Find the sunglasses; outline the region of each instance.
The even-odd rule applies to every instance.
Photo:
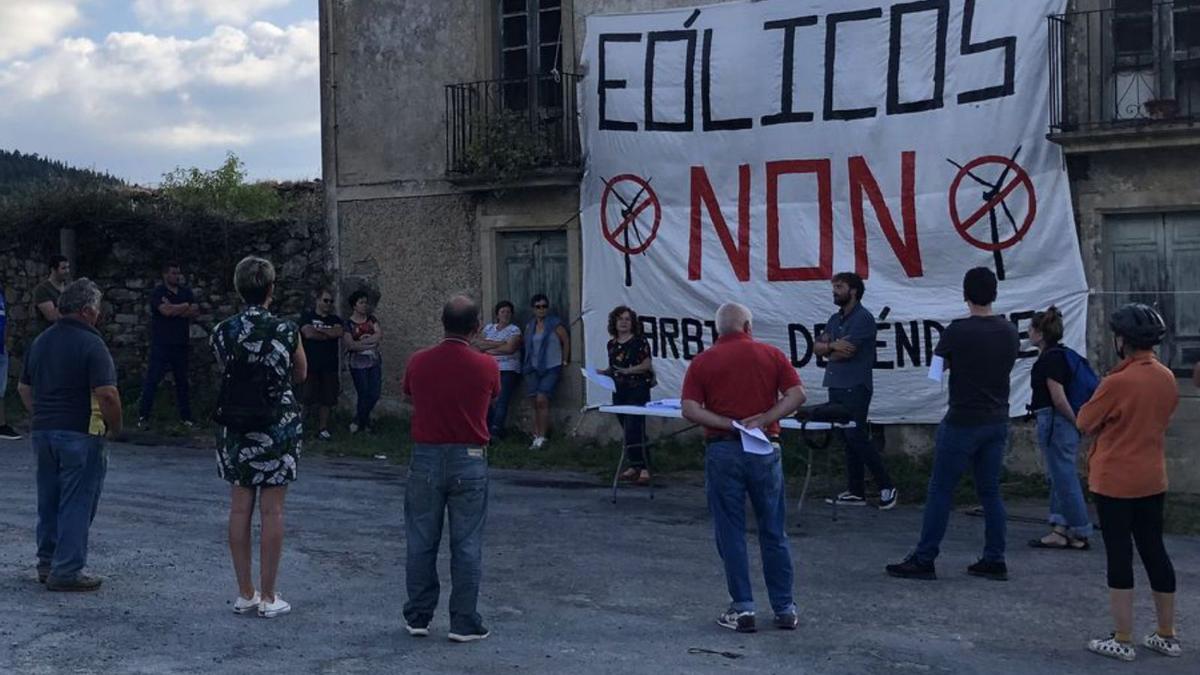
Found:
[[[322,303],[328,304],[333,302],[333,300],[329,298],[323,298],[319,301]]]
[[[535,309],[548,309],[549,305],[547,304],[536,304],[532,307]]]

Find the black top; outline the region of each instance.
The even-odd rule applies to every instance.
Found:
[[[306,354],[309,372],[334,372],[338,371],[338,355],[340,340],[336,339],[316,340],[302,337],[302,343]],[[314,310],[308,310],[301,315],[299,322],[302,336],[304,326],[310,326],[323,329],[332,328],[343,324],[342,320],[336,315],[331,313],[324,316],[318,316]]]
[[[639,365],[646,359],[651,357],[651,351],[648,341],[642,336],[635,335],[623,344],[618,342],[615,338],[608,340],[607,347],[610,371],[614,380],[618,387],[627,388],[642,386],[649,386],[653,377],[651,372],[629,375],[618,374],[614,371],[618,368],[629,368]]]
[[[153,344],[166,345],[187,345],[190,338],[190,318],[182,316],[176,317],[168,317],[161,314],[159,308],[164,298],[171,304],[191,304],[195,302],[192,291],[186,287],[180,285],[174,293],[164,285],[160,285],[152,291],[150,299],[151,329],[151,340]]]
[[[973,317],[953,321],[944,331],[934,353],[944,358],[950,371],[948,423],[960,426],[975,426],[1004,422],[1009,419],[1010,374],[1018,355],[1020,340],[1015,326],[1003,316]]]
[[[1031,376],[1032,398],[1030,407],[1034,410],[1053,407],[1053,402],[1047,384],[1047,380],[1053,380],[1066,388],[1070,375],[1070,369],[1064,351],[1060,348],[1051,348],[1041,354],[1032,367]]]
[[[116,373],[112,358],[100,334],[92,327],[75,319],[65,318],[56,322],[35,339],[27,354],[20,382],[33,388],[32,430],[37,431],[68,431],[101,435],[104,431],[98,407],[90,391],[100,386],[116,386]]]

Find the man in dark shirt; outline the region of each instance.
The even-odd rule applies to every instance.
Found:
[[[933,472],[930,480],[920,540],[915,551],[901,563],[887,566],[887,573],[897,577],[936,579],[934,563],[944,536],[953,502],[953,493],[962,475],[968,468],[972,469],[978,497],[983,507],[985,522],[985,544],[982,559],[967,568],[969,574],[999,580],[1008,578],[1005,559],[1006,515],[999,484],[1008,437],[1010,412],[1010,376],[1018,354],[1020,342],[1016,328],[1005,317],[993,315],[991,306],[997,295],[997,278],[990,269],[979,267],[967,271],[963,282],[964,296],[970,312],[969,318],[952,321],[943,333],[935,352],[950,372],[949,409],[937,431]]]
[[[830,403],[842,405],[849,410],[855,423],[854,428],[844,430],[848,489],[835,497],[827,499],[827,503],[854,506],[865,506],[865,468],[869,468],[880,490],[879,508],[885,510],[893,508],[897,502],[898,494],[874,443],[868,434],[868,416],[873,390],[873,369],[876,358],[877,323],[874,315],[860,304],[866,288],[862,278],[850,271],[834,275],[832,282],[834,303],[841,309],[830,317],[823,333],[813,346],[816,354],[829,360],[825,368],[824,385],[828,390]]]
[[[303,389],[303,399],[306,406],[317,408],[319,424],[318,438],[322,440],[332,440],[328,427],[330,411],[337,403],[340,392],[338,361],[338,349],[344,330],[342,321],[334,312],[334,295],[331,289],[323,288],[317,292],[315,309],[303,312],[299,322],[304,350],[308,358],[308,373]]]
[[[59,295],[65,287],[70,277],[70,263],[66,257],[59,255],[54,255],[48,261],[49,273],[48,278],[44,280],[35,287],[32,294],[34,308],[33,312],[36,323],[36,333],[41,333],[58,319],[60,315],[57,305]]]
[[[745,536],[745,503],[748,496],[757,517],[763,571],[777,628],[794,630],[798,622],[792,590],[794,572],[786,531],[786,501],[779,439],[780,419],[793,413],[805,400],[805,390],[797,373],[780,349],[752,340],[750,311],[738,303],[726,303],[719,308],[715,316],[719,340],[692,360],[686,372],[681,394],[683,417],[705,428],[706,443],[705,474],[706,493],[732,604],[716,621],[720,626],[743,633],[757,630]],[[770,442],[769,448],[745,444],[737,425],[762,431]]]
[[[188,368],[191,319],[199,314],[199,307],[196,303],[191,289],[181,285],[181,269],[178,263],[168,262],[162,266],[162,284],[152,291],[149,308],[151,316],[151,339],[149,363],[144,382],[139,409],[139,429],[149,429],[149,419],[159,382],[169,369],[174,379],[178,412],[183,424],[188,427],[193,426],[190,404],[188,380]]]
[[[405,497],[407,601],[403,609],[408,633],[418,637],[427,636],[439,595],[437,560],[443,522],[449,512],[452,589],[449,600],[450,625],[449,640],[466,643],[489,637],[477,609],[482,562],[482,536],[487,504],[487,479],[488,408],[500,391],[499,368],[493,357],[476,351],[470,343],[480,330],[479,309],[470,298],[457,294],[445,304],[442,314],[444,337],[439,345],[417,352],[409,359],[402,388],[412,405],[411,433],[414,444]]]
[[[18,390],[31,417],[32,439],[38,462],[37,471],[38,512],[37,533],[38,578],[52,591],[93,591],[100,587],[102,579],[82,573],[87,561],[88,530],[96,512],[107,466],[103,437],[116,438],[121,432],[122,411],[113,361],[95,326],[100,315],[102,294],[93,282],[83,277],[65,288],[57,304],[62,316],[30,345]]]

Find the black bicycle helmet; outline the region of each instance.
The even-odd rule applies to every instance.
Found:
[[[1122,307],[1113,313],[1110,319],[1110,326],[1114,333],[1121,336],[1135,349],[1150,349],[1161,343],[1166,333],[1166,328],[1164,320],[1157,310],[1148,305],[1140,303],[1131,303]]]

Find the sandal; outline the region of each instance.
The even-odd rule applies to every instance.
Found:
[[[636,481],[636,484],[640,486],[646,486],[650,485],[652,479],[650,474],[647,470],[643,469],[640,472]]]
[[[629,468],[620,474],[620,478],[625,481],[633,481],[637,478],[639,474],[639,470],[635,468]]]
[[[1039,539],[1033,539],[1028,542],[1029,546],[1033,548],[1067,550],[1076,550],[1083,551],[1090,550],[1090,544],[1086,538],[1074,538],[1056,529],[1044,537]],[[1057,537],[1052,541],[1046,541],[1047,537]]]

